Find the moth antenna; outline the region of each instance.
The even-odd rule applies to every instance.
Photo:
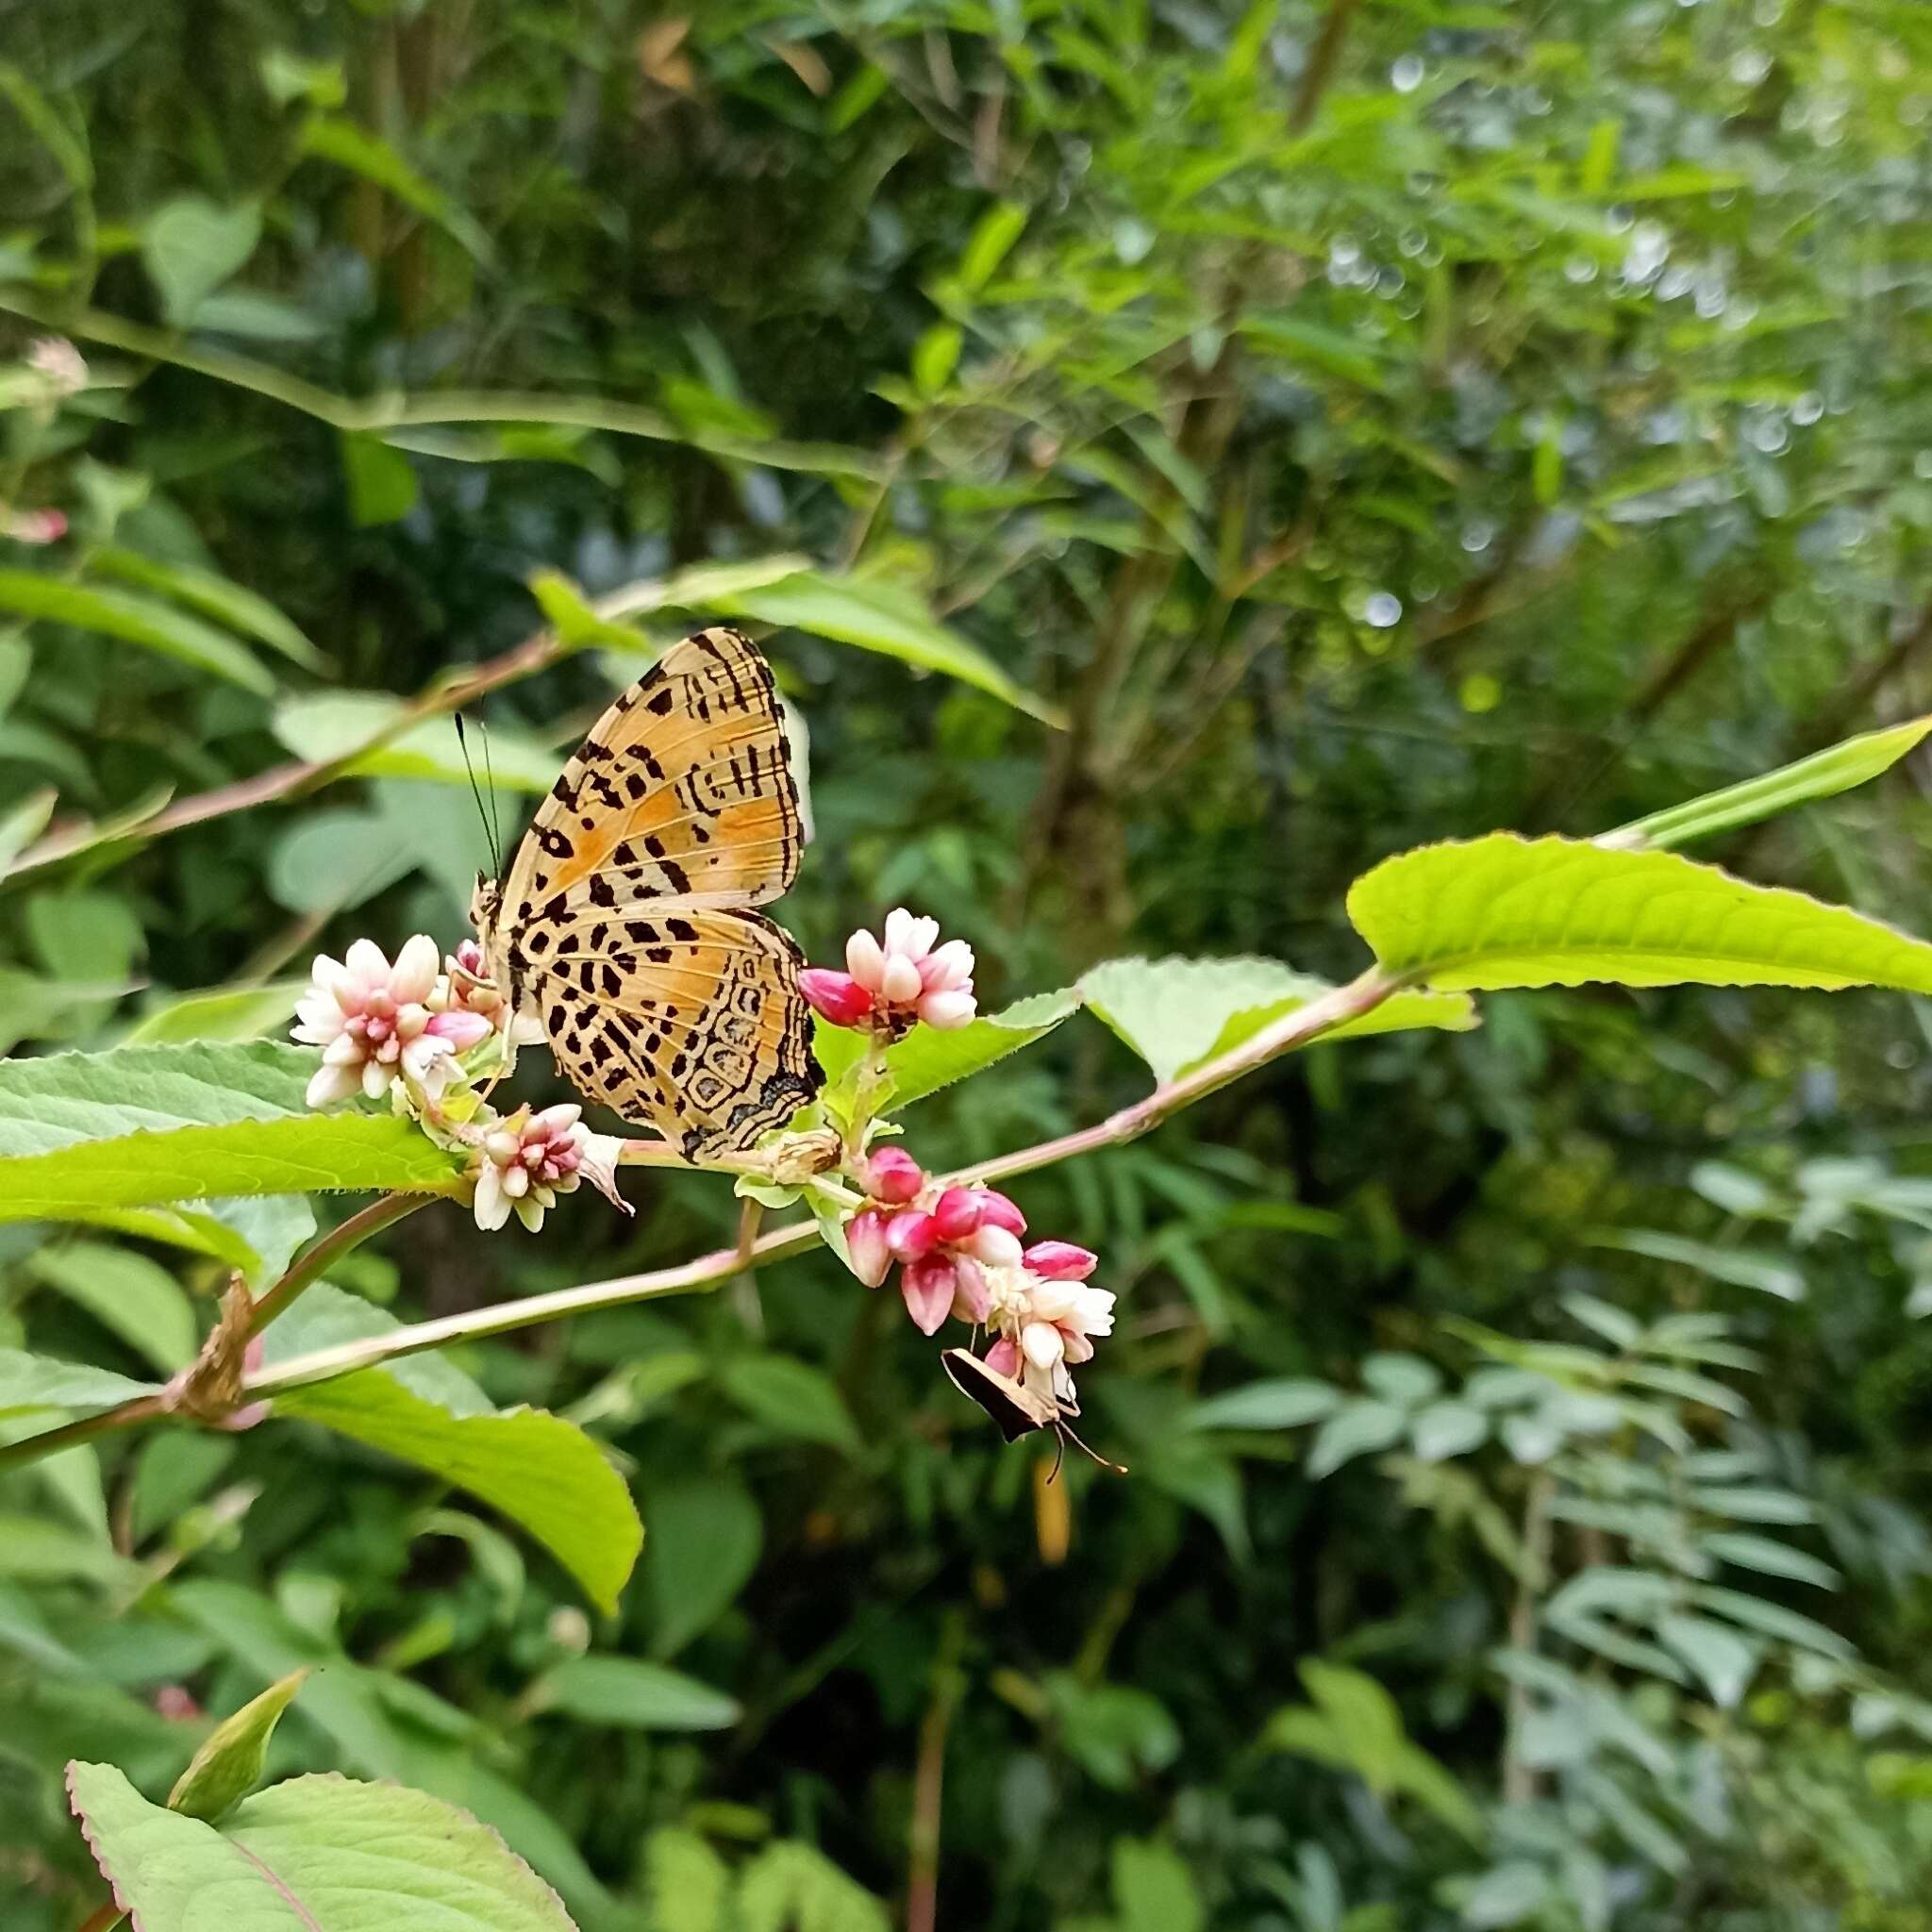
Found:
[[[1096,1464],[1115,1474],[1124,1475],[1128,1474],[1127,1467],[1111,1461],[1101,1456],[1083,1441],[1063,1418],[1055,1420],[1056,1434],[1063,1441],[1069,1439]],[[1058,1462],[1057,1458],[1055,1474],[1058,1471]]]
[[[454,723],[466,771],[491,853],[492,876],[501,876],[500,852],[490,811],[486,806],[469,750],[463,714],[459,709],[454,715]],[[484,741],[487,771],[488,743],[486,731]]]
[[[1056,1451],[1053,1467],[1046,1480],[1049,1487],[1057,1480],[1062,1467],[1065,1446],[1065,1433],[1063,1425],[1056,1428]]]

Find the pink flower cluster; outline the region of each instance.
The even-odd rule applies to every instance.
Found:
[[[419,933],[403,945],[392,965],[379,947],[367,939],[356,941],[341,962],[324,955],[314,960],[309,990],[298,1006],[294,1039],[323,1048],[323,1062],[307,1089],[307,1104],[318,1109],[359,1092],[380,1098],[399,1077],[435,1098],[456,1072],[455,1057],[482,1042],[495,1028],[491,1017],[453,1003],[449,977],[439,974],[439,954],[432,939]]]
[[[603,1192],[625,1206],[615,1192],[614,1170],[617,1143],[581,1126],[581,1107],[565,1103],[534,1113],[527,1106],[495,1123],[482,1140],[473,1211],[478,1227],[489,1232],[504,1226],[513,1210],[526,1230],[537,1233],[558,1195],[574,1191],[587,1174]]]
[[[1005,1194],[984,1187],[938,1186],[903,1148],[888,1145],[868,1157],[862,1177],[869,1199],[844,1224],[852,1270],[868,1287],[881,1286],[896,1264],[907,1311],[924,1334],[935,1334],[948,1317],[989,1328],[994,1340],[985,1359],[989,1366],[1064,1406],[1074,1400],[1069,1367],[1093,1356],[1093,1338],[1112,1332],[1114,1294],[1084,1285],[1098,1264],[1094,1253],[1069,1242],[1052,1240],[1022,1244],[1027,1223],[1018,1207]]]
[[[973,980],[976,961],[970,946],[958,940],[939,943],[939,922],[896,908],[887,916],[882,940],[861,928],[846,943],[846,971],[812,968],[800,974],[800,990],[813,1008],[834,1024],[898,1037],[917,1021],[945,1031],[966,1025],[977,1013]]]

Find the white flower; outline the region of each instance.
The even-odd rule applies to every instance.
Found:
[[[972,948],[960,940],[939,943],[939,922],[898,908],[887,915],[882,941],[864,929],[853,933],[846,945],[846,963],[850,978],[881,1007],[908,1010],[926,1024],[944,1030],[965,1025],[977,1013],[972,979],[976,965]]]
[[[454,1074],[454,1056],[478,1043],[491,1030],[488,1018],[469,1011],[434,1011],[429,1004],[437,988],[439,955],[431,938],[418,934],[404,945],[392,965],[373,941],[358,939],[341,962],[323,955],[314,960],[308,991],[298,1005],[294,1040],[323,1047],[323,1063],[307,1088],[308,1105],[321,1108],[358,1092],[379,1099],[400,1074],[435,1095]]]
[[[513,1211],[526,1230],[537,1233],[558,1195],[574,1191],[585,1177],[627,1213],[631,1211],[615,1189],[615,1169],[622,1143],[613,1138],[592,1134],[581,1124],[581,1107],[564,1103],[533,1114],[527,1107],[496,1121],[483,1136],[479,1150],[473,1209],[478,1227],[490,1232],[504,1226]]]

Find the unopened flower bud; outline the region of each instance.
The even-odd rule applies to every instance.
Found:
[[[933,1215],[919,1211],[906,1211],[894,1215],[886,1224],[884,1237],[892,1257],[903,1263],[924,1259],[939,1244],[939,1235]]]
[[[919,1000],[918,1012],[921,1021],[938,1030],[956,1030],[971,1023],[976,1015],[976,1001],[974,993],[961,990],[927,994]]]
[[[1021,1359],[1018,1345],[1011,1338],[1003,1337],[993,1342],[984,1357],[985,1365],[994,1373],[1010,1378],[1018,1374]]]
[[[929,1336],[936,1332],[951,1312],[958,1285],[957,1268],[951,1260],[941,1257],[932,1256],[909,1263],[901,1273],[901,1291],[909,1315],[922,1333]]]
[[[985,1323],[991,1307],[991,1285],[980,1263],[970,1256],[959,1256],[954,1263],[956,1281],[952,1313],[959,1320],[974,1324]]]
[[[866,1167],[866,1189],[874,1198],[894,1205],[902,1205],[912,1200],[925,1185],[925,1174],[916,1160],[901,1146],[888,1145],[874,1150],[869,1158]]]
[[[880,993],[885,999],[895,1004],[909,1004],[921,1000],[922,987],[917,963],[902,955],[892,954],[886,958],[881,977]]]
[[[893,1257],[886,1239],[886,1218],[875,1209],[866,1208],[854,1215],[845,1224],[844,1233],[853,1273],[868,1288],[876,1288],[883,1283],[892,1265]]]
[[[828,969],[811,968],[799,974],[799,990],[810,1006],[832,1024],[856,1028],[866,1024],[872,1010],[872,996],[865,987],[850,974]]]
[[[963,1243],[968,1253],[987,1265],[1005,1267],[1019,1266],[1023,1250],[1018,1237],[1005,1228],[984,1224]]]
[[[1034,1243],[1024,1249],[1022,1258],[1024,1265],[1040,1276],[1048,1280],[1078,1281],[1087,1279],[1094,1271],[1099,1259],[1093,1252],[1066,1241],[1050,1240]]]
[[[1024,1234],[1027,1225],[1024,1216],[1010,1198],[993,1189],[979,1190],[980,1224],[1005,1229],[1016,1236]]]
[[[932,1210],[941,1239],[948,1242],[961,1241],[980,1225],[982,1194],[979,1191],[959,1187],[951,1187],[942,1191]]]

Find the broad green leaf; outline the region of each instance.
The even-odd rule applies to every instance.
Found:
[[[1487,1441],[1490,1422],[1480,1409],[1457,1401],[1444,1401],[1428,1405],[1414,1416],[1411,1425],[1411,1444],[1417,1457],[1426,1462],[1444,1460],[1470,1452]]]
[[[320,671],[327,662],[305,634],[267,599],[214,571],[189,564],[162,562],[127,548],[109,545],[92,552],[89,568],[142,589],[155,591],[222,625],[228,630],[253,638],[306,668]]]
[[[696,1679],[664,1666],[624,1657],[587,1655],[567,1659],[545,1676],[541,1690],[541,1704],[590,1724],[650,1731],[683,1732],[724,1729],[737,1723],[741,1711],[736,1700]]]
[[[1115,1840],[1112,1857],[1112,1892],[1119,1910],[1122,1932],[1200,1932],[1206,1922],[1206,1914],[1189,1865],[1171,1846],[1156,1841],[1122,1838]]]
[[[772,1354],[741,1357],[726,1364],[719,1376],[725,1392],[741,1407],[777,1433],[800,1440],[822,1443],[856,1455],[861,1445],[858,1431],[835,1383],[822,1370],[791,1357]]]
[[[1336,1411],[1325,1421],[1314,1439],[1308,1455],[1307,1471],[1310,1478],[1319,1480],[1361,1455],[1376,1453],[1392,1445],[1407,1431],[1407,1411],[1391,1403],[1357,1399]]]
[[[187,1293],[174,1276],[148,1257],[129,1248],[93,1241],[71,1240],[38,1249],[28,1261],[32,1274],[85,1309],[165,1374],[192,1360],[199,1342],[199,1327]]]
[[[1865,984],[1932,992],[1932,945],[1864,916],[1787,889],[1756,886],[1669,852],[1615,851],[1573,840],[1496,834],[1477,840],[1427,846],[1387,860],[1357,880],[1349,892],[1348,912],[1385,971],[1443,989],[1477,991],[1606,982],[1636,987],[1690,983],[1724,986],[1771,985],[1835,990]]]
[[[1061,723],[1057,709],[1023,689],[984,652],[934,617],[922,595],[913,586],[876,578],[835,577],[808,570],[768,585],[712,594],[708,607],[718,613],[800,630],[890,656],[917,668],[955,677],[1049,724]]]
[[[159,292],[165,317],[177,327],[191,324],[203,299],[238,271],[253,253],[261,233],[260,211],[251,205],[224,208],[199,195],[188,194],[166,202],[142,226],[141,241],[142,258]]]
[[[651,641],[633,626],[604,617],[571,579],[556,570],[535,572],[529,580],[529,588],[560,643],[572,649],[603,648],[627,653],[652,653]]]
[[[1840,793],[1881,774],[1920,744],[1932,729],[1932,715],[1849,739],[1796,762],[1648,816],[1603,836],[1597,842],[1611,847],[1670,849],[1773,816],[1797,806]]]
[[[335,691],[287,699],[276,707],[272,724],[279,741],[301,758],[323,764],[348,758],[348,774],[429,780],[467,787],[471,779],[453,719],[445,714],[396,728],[411,708],[404,700],[380,692]],[[562,761],[560,756],[525,733],[493,729],[488,734],[489,772],[496,788],[540,793],[550,790]],[[476,737],[473,753],[477,784],[484,781],[482,738]],[[396,734],[373,750],[361,750],[374,739],[392,731]]]
[[[960,282],[968,291],[975,291],[983,288],[1024,231],[1028,218],[1026,208],[1009,201],[995,204],[975,225],[961,256],[958,272]]]
[[[487,232],[443,191],[425,178],[387,142],[344,118],[317,113],[303,124],[301,142],[304,154],[332,162],[377,185],[400,202],[441,227],[479,262],[490,262],[494,252]]]
[[[1267,958],[1247,957],[1218,959],[1122,958],[1092,968],[1081,979],[1078,991],[1088,1006],[1146,1062],[1162,1084],[1243,1043],[1257,1032],[1334,989],[1327,982]],[[1322,1037],[1335,1039],[1424,1027],[1465,1030],[1478,1024],[1474,1004],[1465,996],[1406,990],[1391,996],[1366,1014]]]
[[[98,1865],[140,1932],[206,1932],[216,1915],[225,1932],[372,1932],[373,1927],[435,1924],[439,1932],[575,1932],[556,1894],[483,1824],[442,1800],[395,1785],[361,1783],[330,1773],[292,1778],[245,1799],[219,1826],[147,1803],[120,1771],[109,1765],[76,1762],[69,1766],[68,1791]]]
[[[546,1547],[576,1577],[597,1607],[612,1612],[642,1544],[642,1530],[626,1487],[594,1442],[575,1425],[543,1411],[518,1407],[499,1414],[454,1415],[381,1370],[367,1370],[288,1391],[275,1399],[276,1413],[314,1423],[429,1471],[493,1506]]]
[[[728,1866],[698,1833],[675,1826],[659,1826],[645,1840],[643,1863],[651,1923],[657,1932],[726,1932],[732,1922],[727,1915],[732,1881]]]
[[[238,1042],[259,1039],[284,1031],[308,986],[305,980],[283,980],[258,986],[217,989],[175,995],[150,1008],[126,1033],[121,1045],[175,1044],[202,1041]]]
[[[1256,1381],[1193,1404],[1187,1415],[1188,1425],[1195,1428],[1277,1429],[1296,1427],[1327,1417],[1343,1399],[1341,1391],[1324,1383],[1307,1378],[1291,1377]]]
[[[0,874],[4,873],[17,856],[42,835],[51,818],[58,794],[56,789],[48,788],[29,793],[16,805],[0,813]]]
[[[275,1368],[299,1357],[392,1334],[403,1325],[396,1317],[360,1296],[324,1279],[308,1288],[296,1303],[269,1327],[263,1338],[263,1366]],[[495,1409],[481,1387],[445,1354],[430,1351],[391,1359],[373,1372],[393,1378],[415,1395],[458,1418],[493,1414]]]
[[[25,571],[0,570],[0,609],[106,635],[153,650],[267,696],[274,689],[274,678],[240,640],[165,602],[122,591],[78,584]]]
[[[751,1859],[741,1875],[735,1901],[734,1932],[890,1932],[891,1923],[882,1904],[815,1847],[800,1840],[781,1840],[766,1845]]]
[[[211,1195],[269,1195],[344,1189],[442,1191],[453,1185],[460,1165],[409,1124],[384,1112],[308,1112],[302,1092],[317,1060],[311,1049],[258,1042],[126,1047],[96,1055],[69,1054],[0,1063],[0,1220],[92,1218],[108,1209],[200,1201]]]
[[[421,490],[416,469],[406,455],[371,434],[346,433],[341,441],[351,521],[358,527],[369,527],[400,520],[415,506]]]
[[[653,1487],[644,1504],[648,1551],[644,1564],[644,1591],[652,1610],[650,1652],[656,1657],[670,1657],[705,1630],[729,1607],[757,1568],[763,1542],[762,1520],[757,1503],[741,1484],[729,1477],[700,1477]]]
[[[1702,1549],[1724,1562],[1789,1580],[1809,1583],[1824,1589],[1836,1588],[1840,1574],[1824,1562],[1774,1539],[1739,1532],[1714,1532],[1701,1537]]]
[[[1079,1008],[1080,996],[1071,989],[1028,997],[995,1015],[981,1015],[963,1027],[944,1030],[920,1025],[887,1050],[886,1066],[891,1081],[889,1111],[909,1105],[958,1080],[980,1072],[1044,1037]],[[856,1067],[864,1051],[865,1037],[852,1029],[833,1026],[822,1020],[815,1023],[814,1049],[831,1082],[838,1082]]]
[[[912,356],[912,371],[915,384],[924,394],[931,396],[942,390],[957,365],[964,341],[963,330],[956,324],[939,323],[926,329],[915,343]]]
[[[77,1414],[97,1412],[131,1399],[156,1392],[157,1385],[136,1381],[107,1370],[28,1354],[15,1349],[0,1348],[0,1418],[54,1410]]]
[[[310,1674],[307,1665],[287,1674],[226,1718],[205,1739],[168,1796],[168,1809],[209,1823],[217,1823],[260,1782],[270,1740],[281,1715]]]
[[[1657,1638],[1698,1674],[1721,1708],[1736,1707],[1757,1669],[1759,1647],[1740,1637],[1734,1629],[1711,1619],[1681,1613],[1660,1615],[1656,1624]]]

